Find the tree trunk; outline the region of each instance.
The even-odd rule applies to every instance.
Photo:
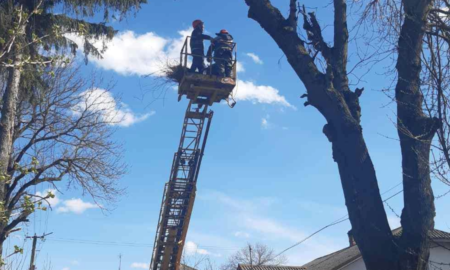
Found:
[[[431,0],[404,0],[405,20],[400,35],[398,50],[399,54],[397,64],[398,75],[399,79],[396,88],[397,110],[397,122],[402,154],[403,184],[404,192],[404,207],[401,217],[401,222],[403,229],[403,233],[399,242],[400,246],[404,251],[401,253],[402,269],[425,269],[429,256],[428,231],[434,229],[434,223],[435,209],[433,192],[431,186],[429,159],[431,141],[440,125],[437,119],[428,118],[422,111],[423,97],[420,90],[420,80],[422,43],[426,26],[428,13],[431,7]]]
[[[8,68],[8,78],[6,88],[3,96],[3,100],[0,123],[0,173],[6,178],[12,149],[12,142],[16,112],[16,108],[17,104],[21,74],[21,69],[22,55],[19,53],[14,57],[13,66]],[[0,201],[2,201],[6,211],[6,202],[4,202],[6,189],[6,180],[0,183]],[[7,234],[4,231],[8,223],[8,217],[0,221],[0,231],[2,235]],[[0,260],[2,259],[3,251],[3,244],[4,238],[0,242]]]

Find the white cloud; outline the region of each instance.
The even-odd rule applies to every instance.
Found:
[[[273,205],[277,202],[277,199],[272,197],[262,197],[256,198],[252,200],[243,200],[231,197],[226,194],[222,192],[209,190],[208,192],[200,193],[199,197],[200,199],[208,201],[212,203],[217,203],[218,202],[232,208],[234,213],[239,212],[257,212],[263,209],[265,209]]]
[[[198,245],[195,243],[191,241],[187,241],[184,247],[184,251],[186,255],[191,256],[196,254],[205,255],[210,255],[210,252],[204,249],[198,248]]]
[[[61,270],[70,270],[70,268],[69,267],[65,267]]]
[[[245,68],[243,64],[244,63],[238,62],[237,62],[236,66],[236,70],[238,73],[242,73],[245,72]]]
[[[449,8],[445,6],[441,6],[443,7],[438,8],[444,12],[440,12],[438,13],[440,18],[444,21],[448,21],[449,20],[449,16],[446,14],[449,10]]]
[[[125,31],[118,34],[110,41],[106,42],[107,50],[101,55],[104,56],[100,59],[93,57],[89,58],[91,62],[106,70],[111,70],[123,75],[149,75],[147,74],[160,75],[161,70],[168,61],[179,59],[180,53],[186,37],[191,33],[192,29],[188,29],[177,32],[181,36],[176,39],[163,38],[155,33],[151,32],[140,35],[132,31]],[[76,43],[80,49],[83,48],[83,40],[78,36],[72,34],[66,36]],[[93,45],[100,49],[103,45],[103,40],[92,41]]]
[[[130,267],[133,268],[143,269],[147,269],[149,268],[149,264],[145,263],[138,263],[134,262],[136,263],[132,263]]]
[[[247,228],[252,230],[263,234],[269,236],[276,236],[277,238],[281,238],[289,240],[295,242],[300,240],[306,237],[305,233],[287,227],[281,224],[280,223],[269,218],[257,217],[248,217],[244,219],[244,224]]]
[[[260,58],[260,57],[253,53],[247,53],[246,55],[252,59],[256,64],[258,64],[262,65],[263,63],[263,62]]]
[[[53,189],[47,189],[42,192],[38,191],[36,193],[37,196],[41,197],[45,197],[50,193],[51,193],[56,196],[53,197],[55,198],[49,198],[42,202],[48,204],[52,207],[53,207],[57,206],[60,202],[60,200],[57,196],[57,190]],[[41,200],[38,198],[36,198],[36,200]]]
[[[296,224],[290,224],[267,215],[266,214],[279,207],[273,203],[278,201],[272,198],[270,200],[258,198],[242,199],[229,196],[220,192],[210,192],[211,197],[201,194],[200,199],[208,199],[211,203],[219,203],[227,206],[228,211],[223,213],[226,218],[232,220],[241,220],[235,227],[236,232],[234,236],[239,235],[243,236],[247,233],[255,239],[260,239],[277,249],[281,250],[307,237],[312,231],[302,229],[302,225]],[[342,242],[336,238],[329,238],[325,232],[320,235],[317,235],[291,250],[285,253],[288,258],[290,265],[302,265],[312,260],[335,251],[343,247]],[[266,200],[269,203],[263,204],[259,203]],[[291,202],[284,202],[288,204],[294,204]],[[233,227],[228,228],[233,229]]]
[[[237,101],[250,101],[254,103],[271,104],[275,104],[283,106],[289,107],[297,109],[287,101],[285,97],[280,95],[278,90],[270,86],[259,85],[255,85],[253,82],[247,81],[238,80],[237,85],[233,92],[234,99]]]
[[[81,214],[85,212],[86,210],[91,209],[99,208],[99,206],[98,205],[87,202],[85,202],[80,199],[74,199],[67,200],[61,203],[65,206],[58,207],[57,210],[58,213],[66,213],[71,212],[77,214]]]
[[[146,120],[150,116],[154,115],[156,113],[153,111],[143,115],[138,115],[134,113],[130,110],[126,104],[122,103],[118,104],[115,99],[109,91],[103,89],[97,88],[93,88],[95,89],[90,89],[80,94],[82,95],[83,101],[73,108],[74,113],[78,114],[87,108],[88,110],[101,112],[104,121],[108,122],[112,125],[116,125],[124,127],[127,127],[139,122]]]
[[[111,70],[123,75],[147,75],[162,76],[161,71],[168,61],[177,61],[186,37],[191,34],[192,28],[177,32],[180,37],[173,39],[164,38],[152,32],[139,35],[131,31],[125,31],[118,34],[109,42],[107,42],[107,48],[101,59],[90,57],[91,62],[100,67],[107,70]],[[243,81],[239,81],[239,91],[235,90],[236,95],[235,99],[250,101],[255,103],[276,104],[294,108],[283,96],[279,95],[278,90],[270,86],[258,86],[251,82]],[[83,40],[79,37],[75,35],[68,35],[66,36],[78,44],[79,48],[83,48]],[[262,63],[258,56],[252,53],[246,54],[253,59],[256,63]],[[237,72],[245,72],[244,64],[237,62]],[[98,48],[102,48],[103,41],[97,41],[93,44]]]

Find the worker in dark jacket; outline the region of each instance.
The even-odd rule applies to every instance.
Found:
[[[214,56],[213,74],[217,76],[226,77],[231,77],[231,73],[233,65],[233,56],[234,42],[232,37],[227,30],[221,30],[220,33],[216,33],[217,37],[213,39],[211,45],[208,50],[207,56],[210,63],[211,61],[211,57]]]
[[[192,65],[190,69],[191,72],[196,72],[197,71],[202,74],[205,68],[204,59],[204,47],[203,40],[212,40],[212,37],[203,34],[204,28],[204,23],[200,20],[195,20],[192,24],[194,29],[191,35],[190,43],[191,51],[193,57],[193,61]]]

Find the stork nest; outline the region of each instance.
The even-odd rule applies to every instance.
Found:
[[[181,65],[177,64],[175,65],[167,64],[163,69],[162,71],[163,75],[168,81],[173,82],[179,84],[181,81],[183,77],[184,73],[183,67]]]

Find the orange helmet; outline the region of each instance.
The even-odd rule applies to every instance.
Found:
[[[229,34],[229,32],[227,30],[223,29],[220,31],[220,34]]]
[[[193,21],[192,25],[194,29],[198,27],[198,26],[203,24],[203,21],[199,20],[194,20],[196,21]]]

